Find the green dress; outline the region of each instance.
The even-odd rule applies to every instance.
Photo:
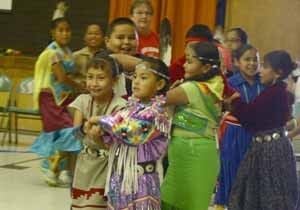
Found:
[[[176,107],[175,113],[173,118],[171,140],[168,151],[169,167],[161,189],[162,210],[207,210],[209,205],[216,181],[219,168],[219,160],[217,152],[215,138],[221,111],[220,102],[224,87],[222,78],[217,76],[206,82],[185,82],[180,86],[185,92],[189,100],[189,104]]]

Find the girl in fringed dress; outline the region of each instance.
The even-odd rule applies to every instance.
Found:
[[[162,156],[166,150],[169,128],[168,115],[164,107],[165,100],[163,96],[159,96],[166,88],[169,79],[167,66],[162,61],[152,58],[143,58],[140,63],[136,66],[132,82],[132,96],[129,100],[127,107],[111,115],[99,118],[91,118],[85,128],[89,136],[93,136],[99,132],[99,123],[104,141],[108,143],[110,148],[108,166],[108,175],[106,185],[106,191],[108,199],[108,209],[119,210],[141,210],[143,209],[160,210],[160,183],[158,174],[156,170],[157,162]]]

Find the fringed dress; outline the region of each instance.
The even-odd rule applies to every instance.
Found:
[[[164,153],[166,149],[169,129],[169,123],[167,114],[163,106],[164,101],[163,97],[156,97],[148,104],[144,104],[137,101],[132,98],[130,99],[126,108],[117,112],[113,115],[101,118],[100,123],[101,127],[107,134],[105,142],[110,144],[108,167],[108,174],[106,186],[106,191],[108,199],[108,209],[115,210],[141,210],[143,209],[160,210],[160,185],[159,176],[156,170],[156,163]]]

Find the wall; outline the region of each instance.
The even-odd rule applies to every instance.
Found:
[[[300,17],[299,19],[300,4],[300,0],[289,0],[287,1],[281,0],[227,0],[227,7],[226,28],[241,26],[248,32],[251,44],[257,47],[262,54],[275,49],[284,49],[291,53],[295,59],[300,60],[300,46],[299,42],[300,34]]]
[[[11,48],[21,50],[24,54],[37,55],[47,44],[50,40],[49,30],[53,12],[57,1],[49,0],[13,0],[13,8],[11,12],[4,12],[0,11],[0,26],[1,30],[0,35],[0,48]],[[73,32],[73,36],[71,45],[72,49],[77,49],[81,47],[83,43],[82,38],[86,25],[93,22],[98,22],[105,27],[108,19],[109,4],[109,0],[91,0],[85,1],[79,0],[73,1],[69,0],[65,1],[70,5],[68,16],[71,20]]]

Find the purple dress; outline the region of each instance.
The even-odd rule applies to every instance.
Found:
[[[156,162],[165,152],[167,145],[169,126],[168,117],[166,111],[162,107],[164,101],[163,97],[157,97],[148,104],[143,104],[130,98],[126,108],[117,112],[113,115],[107,116],[100,119],[100,124],[103,130],[108,134],[105,139],[106,143],[111,143],[108,167],[108,176],[106,184],[106,191],[108,199],[108,209],[114,209],[119,210],[126,209],[130,210],[139,209],[149,209],[156,210],[160,209],[160,186],[159,177],[156,168]]]

